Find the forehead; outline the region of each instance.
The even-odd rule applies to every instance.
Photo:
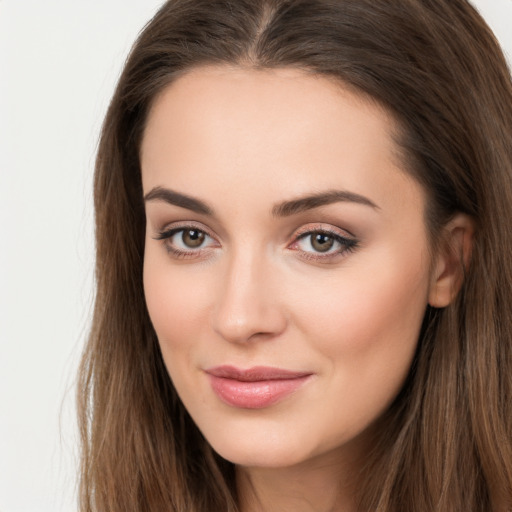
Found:
[[[255,196],[260,201],[279,201],[285,195],[291,197],[314,191],[341,187],[356,193],[375,196],[396,195],[396,185],[411,187],[411,180],[403,168],[394,136],[397,127],[391,115],[378,104],[332,80],[295,69],[257,70],[218,66],[195,69],[178,78],[157,97],[149,114],[141,150],[141,158],[144,192],[155,186],[169,186],[204,197],[224,195],[234,190],[242,198],[247,191],[247,206]]]

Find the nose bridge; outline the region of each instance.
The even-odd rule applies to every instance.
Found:
[[[274,272],[268,259],[260,252],[254,251],[247,247],[234,251],[226,260],[224,270],[219,277],[219,291],[214,308],[213,326],[215,331],[225,339],[232,342],[245,342],[258,337],[270,338],[277,335],[284,329],[286,322],[285,316],[279,306],[275,287],[272,283]]]

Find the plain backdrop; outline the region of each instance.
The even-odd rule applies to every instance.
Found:
[[[89,325],[93,294],[93,220],[91,187],[94,158],[100,125],[125,57],[138,32],[161,4],[163,0],[0,0],[0,512],[46,512],[75,511],[75,478],[77,459],[77,440],[74,416],[74,381],[78,359]],[[496,33],[510,59],[512,55],[512,0],[479,0],[474,2]]]

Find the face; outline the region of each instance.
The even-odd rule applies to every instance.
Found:
[[[393,136],[394,122],[384,109],[335,83],[294,70],[255,71],[224,67],[199,68],[179,78],[157,98],[149,116],[140,152],[147,218],[144,283],[147,305],[168,372],[183,403],[210,444],[222,456],[239,465],[264,467],[289,466],[346,450],[357,439],[361,439],[396,397],[410,368],[431,285],[429,250],[424,219],[424,195],[421,187],[404,171]]]

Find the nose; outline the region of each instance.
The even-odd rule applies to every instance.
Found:
[[[250,341],[275,338],[286,329],[287,320],[283,305],[279,303],[279,278],[270,268],[263,258],[251,255],[234,257],[227,266],[226,271],[219,275],[219,290],[213,312],[213,330],[224,339],[233,343],[246,343]]]

